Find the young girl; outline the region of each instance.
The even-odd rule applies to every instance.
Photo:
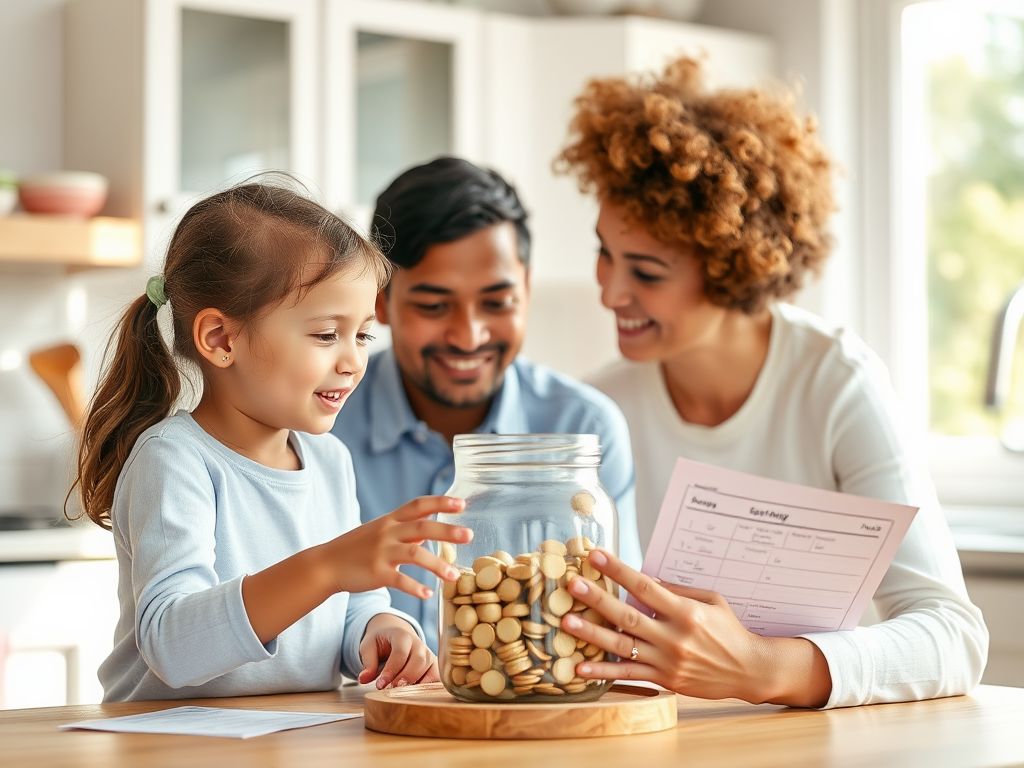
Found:
[[[85,515],[113,532],[118,560],[120,613],[113,652],[98,670],[107,701],[262,694],[336,688],[343,673],[381,687],[437,680],[436,662],[414,621],[391,608],[386,587],[396,587],[424,599],[432,592],[396,570],[401,563],[415,563],[450,581],[459,573],[419,545],[425,540],[467,542],[470,530],[428,520],[430,514],[462,510],[462,500],[425,496],[361,527],[350,453],[328,430],[363,373],[376,294],[388,276],[387,262],[377,250],[326,209],[286,188],[248,182],[203,200],[186,212],[171,240],[163,275],[150,279],[146,294],[133,302],[122,319],[113,356],[88,413],[78,463],[78,479]],[[179,368],[158,331],[158,309],[169,303],[174,354],[202,373],[202,398],[193,412],[170,412],[180,392]]]
[[[881,361],[855,336],[785,302],[822,265],[830,250],[829,219],[833,211],[832,166],[811,122],[795,112],[788,99],[764,90],[705,90],[699,62],[683,58],[669,66],[661,77],[639,80],[593,80],[578,99],[572,138],[560,160],[599,201],[597,273],[602,303],[615,314],[620,350],[625,358],[592,382],[618,402],[629,424],[635,461],[638,523],[648,537],[677,456],[789,482],[917,506],[920,510],[874,597],[881,623],[849,632],[813,633],[794,638],[759,637],[742,627],[723,596],[707,589],[660,584],[598,551],[589,560],[656,613],[653,620],[574,579],[568,590],[623,630],[617,633],[568,615],[564,629],[629,661],[578,665],[581,677],[631,677],[653,681],[685,695],[819,707],[844,706],[961,694],[978,683],[985,665],[988,636],[981,614],[968,598],[954,545],[926,469],[901,430],[899,409]]]

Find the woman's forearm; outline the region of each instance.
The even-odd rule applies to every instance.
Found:
[[[825,705],[831,696],[832,684],[830,671],[825,656],[815,644],[805,638],[763,638],[759,651],[759,669],[753,671],[755,680],[762,686],[761,690],[752,691],[751,701],[781,704],[794,707],[819,708]]]

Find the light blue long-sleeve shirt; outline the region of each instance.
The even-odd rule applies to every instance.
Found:
[[[233,452],[206,433],[187,412],[180,411],[146,431],[136,443],[118,480],[111,515],[119,572],[120,617],[115,632],[114,649],[98,670],[106,701],[232,696],[334,689],[341,683],[341,672],[354,678],[362,668],[358,648],[370,618],[382,612],[405,616],[391,609],[387,590],[335,595],[263,646],[251,626],[241,598],[241,578],[264,569],[304,549],[331,540],[360,524],[352,462],[348,450],[329,435],[291,434],[289,438],[303,465],[297,472],[269,468]]]
[[[454,452],[443,435],[431,430],[414,415],[404,390],[393,352],[390,348],[371,356],[363,379],[340,412],[332,432],[349,446],[359,482],[357,490],[363,521],[372,520],[419,496],[444,494],[451,487],[454,475]],[[628,428],[622,413],[612,400],[594,388],[548,368],[530,363],[520,356],[508,367],[501,387],[477,433],[512,434],[541,433],[598,434],[602,451],[600,481],[614,501],[618,512],[618,544],[620,557],[638,570],[643,560],[637,531],[634,492],[634,472]],[[392,589],[392,605],[418,619],[428,642],[436,653],[437,633],[437,599],[424,601]],[[423,569],[405,565],[400,569],[433,589],[437,587],[437,577]]]

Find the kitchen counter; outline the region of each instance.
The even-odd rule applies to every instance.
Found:
[[[50,562],[113,559],[115,555],[112,534],[90,523],[86,524],[65,525],[34,530],[0,531],[0,563]]]
[[[1011,575],[1024,575],[1024,510],[947,506],[944,510],[965,570],[969,572],[1004,573]],[[109,559],[115,557],[112,535],[89,522],[32,530],[0,531],[0,563]]]
[[[1004,508],[951,506],[947,505],[944,510],[965,573],[1013,576],[1024,576],[1024,509]]]
[[[454,768],[458,766],[628,766],[641,759],[646,765],[725,766],[756,765],[762,768],[802,766],[927,766],[933,768],[1018,764],[1024,761],[1024,745],[1019,728],[1024,719],[1024,689],[980,685],[971,695],[937,700],[820,711],[678,697],[678,726],[667,731],[634,736],[538,741],[482,741],[390,736],[365,730],[362,718],[246,739],[57,730],[59,724],[145,712],[183,705],[336,713],[361,713],[366,686],[352,686],[329,692],[240,698],[149,702],[0,711],[0,766],[69,766],[113,768],[143,765],[200,768],[230,766],[374,766],[378,768]]]

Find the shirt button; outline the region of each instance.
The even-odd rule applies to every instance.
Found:
[[[427,435],[424,431],[418,430],[413,433],[413,437],[415,441],[421,444],[425,443],[427,439]]]

